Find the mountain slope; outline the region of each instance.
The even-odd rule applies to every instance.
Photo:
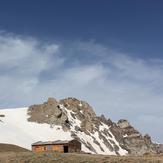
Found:
[[[18,146],[10,144],[1,144],[0,142],[0,152],[27,152],[28,150]]]
[[[140,133],[136,130],[125,120],[121,120],[116,124],[109,119],[108,121],[104,116],[98,117],[89,104],[83,101],[78,100],[74,98],[69,98],[58,101],[53,98],[49,98],[47,102],[39,105],[33,105],[28,108],[10,109],[6,109],[0,110],[0,130],[2,131],[0,137],[0,143],[10,143],[18,145],[22,147],[30,149],[31,148],[31,144],[37,141],[65,140],[70,140],[74,138],[78,139],[82,144],[82,151],[94,154],[117,155],[122,155],[131,154],[140,155],[144,153],[151,152],[155,152],[155,145],[151,141],[150,137],[147,135],[143,137]]]

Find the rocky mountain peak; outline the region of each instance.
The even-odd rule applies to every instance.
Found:
[[[120,128],[124,129],[131,126],[129,122],[127,120],[123,119],[122,119],[120,120],[119,120],[117,124]]]
[[[58,103],[58,102],[55,98],[51,97],[49,97],[47,101],[47,104],[52,105],[57,105]]]
[[[76,113],[80,112],[84,113],[89,117],[95,117],[96,115],[92,108],[87,102],[79,100],[75,98],[69,98],[71,97],[67,98],[62,100],[60,100],[60,103],[64,105],[66,107],[74,112],[78,112]]]
[[[151,152],[155,152],[155,145],[153,144],[149,135],[142,136],[138,131],[133,128],[127,120],[122,119],[115,123],[108,119],[104,115],[98,116],[96,115],[92,108],[87,102],[79,100],[75,98],[69,98],[64,99],[60,100],[56,100],[55,98],[49,98],[45,103],[37,105],[33,105],[29,107],[28,112],[28,122],[45,123],[49,124],[53,129],[53,126],[58,125],[62,126],[63,130],[71,132],[71,136],[79,140],[85,147],[89,152],[94,153],[107,153],[107,150],[111,154],[116,154],[121,155],[129,153],[129,154],[140,155],[144,153]]]

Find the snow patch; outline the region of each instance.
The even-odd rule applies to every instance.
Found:
[[[122,138],[125,138],[129,136],[126,134],[122,136],[124,137]]]
[[[80,110],[80,113],[83,114],[83,110]]]
[[[72,117],[73,114],[75,117],[75,113],[74,112],[70,110],[65,107],[62,107],[63,110],[64,108],[67,114],[68,118],[68,119],[71,125],[72,125],[71,128],[72,131],[75,131],[75,126],[76,126],[80,127],[81,125],[81,121],[79,119],[75,118]]]
[[[115,145],[111,142],[113,141],[119,148],[118,154],[119,152],[120,155],[124,155],[128,154],[128,151],[125,150],[121,148],[121,147],[118,142],[115,138],[115,137],[110,130],[110,126],[106,125],[107,124],[101,123],[103,124],[99,126],[99,130],[102,131],[107,130],[108,132],[111,136],[110,137],[103,134],[101,131],[101,135],[102,133],[104,137],[105,136],[105,138],[109,141],[112,146],[113,146]],[[110,141],[111,139],[112,141]]]
[[[82,104],[80,100],[79,106],[82,107]]]

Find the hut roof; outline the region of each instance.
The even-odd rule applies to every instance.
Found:
[[[40,141],[33,143],[32,146],[39,145],[49,145],[62,144],[67,144],[73,140],[63,140],[65,141],[61,140],[56,140],[58,141],[48,141],[44,142]]]

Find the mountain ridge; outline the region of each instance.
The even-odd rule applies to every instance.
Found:
[[[141,136],[143,135],[133,128],[127,120],[120,120],[116,123],[107,118],[103,115],[101,116],[97,116],[93,109],[87,102],[79,100],[75,98],[68,98],[60,100],[59,101],[54,98],[49,98],[48,101],[42,104],[34,105],[29,106],[31,107],[15,111],[15,113],[8,109],[8,111],[0,110],[0,119],[0,127],[4,133],[9,134],[14,136],[13,132],[16,130],[17,134],[21,133],[24,139],[20,137],[17,141],[12,138],[12,142],[13,141],[18,145],[29,149],[32,143],[38,141],[73,139],[78,139],[82,144],[82,151],[89,153],[95,154],[114,155],[142,155],[146,153],[156,153],[156,144],[153,143],[149,135]],[[0,142],[5,143],[5,142],[10,143],[11,137],[7,138],[4,136],[0,136]],[[5,124],[7,128],[12,131],[6,131]],[[21,120],[16,119],[21,116]],[[12,123],[16,120],[16,124]],[[27,142],[23,144],[23,141],[27,141]],[[8,119],[8,117],[12,119]]]

